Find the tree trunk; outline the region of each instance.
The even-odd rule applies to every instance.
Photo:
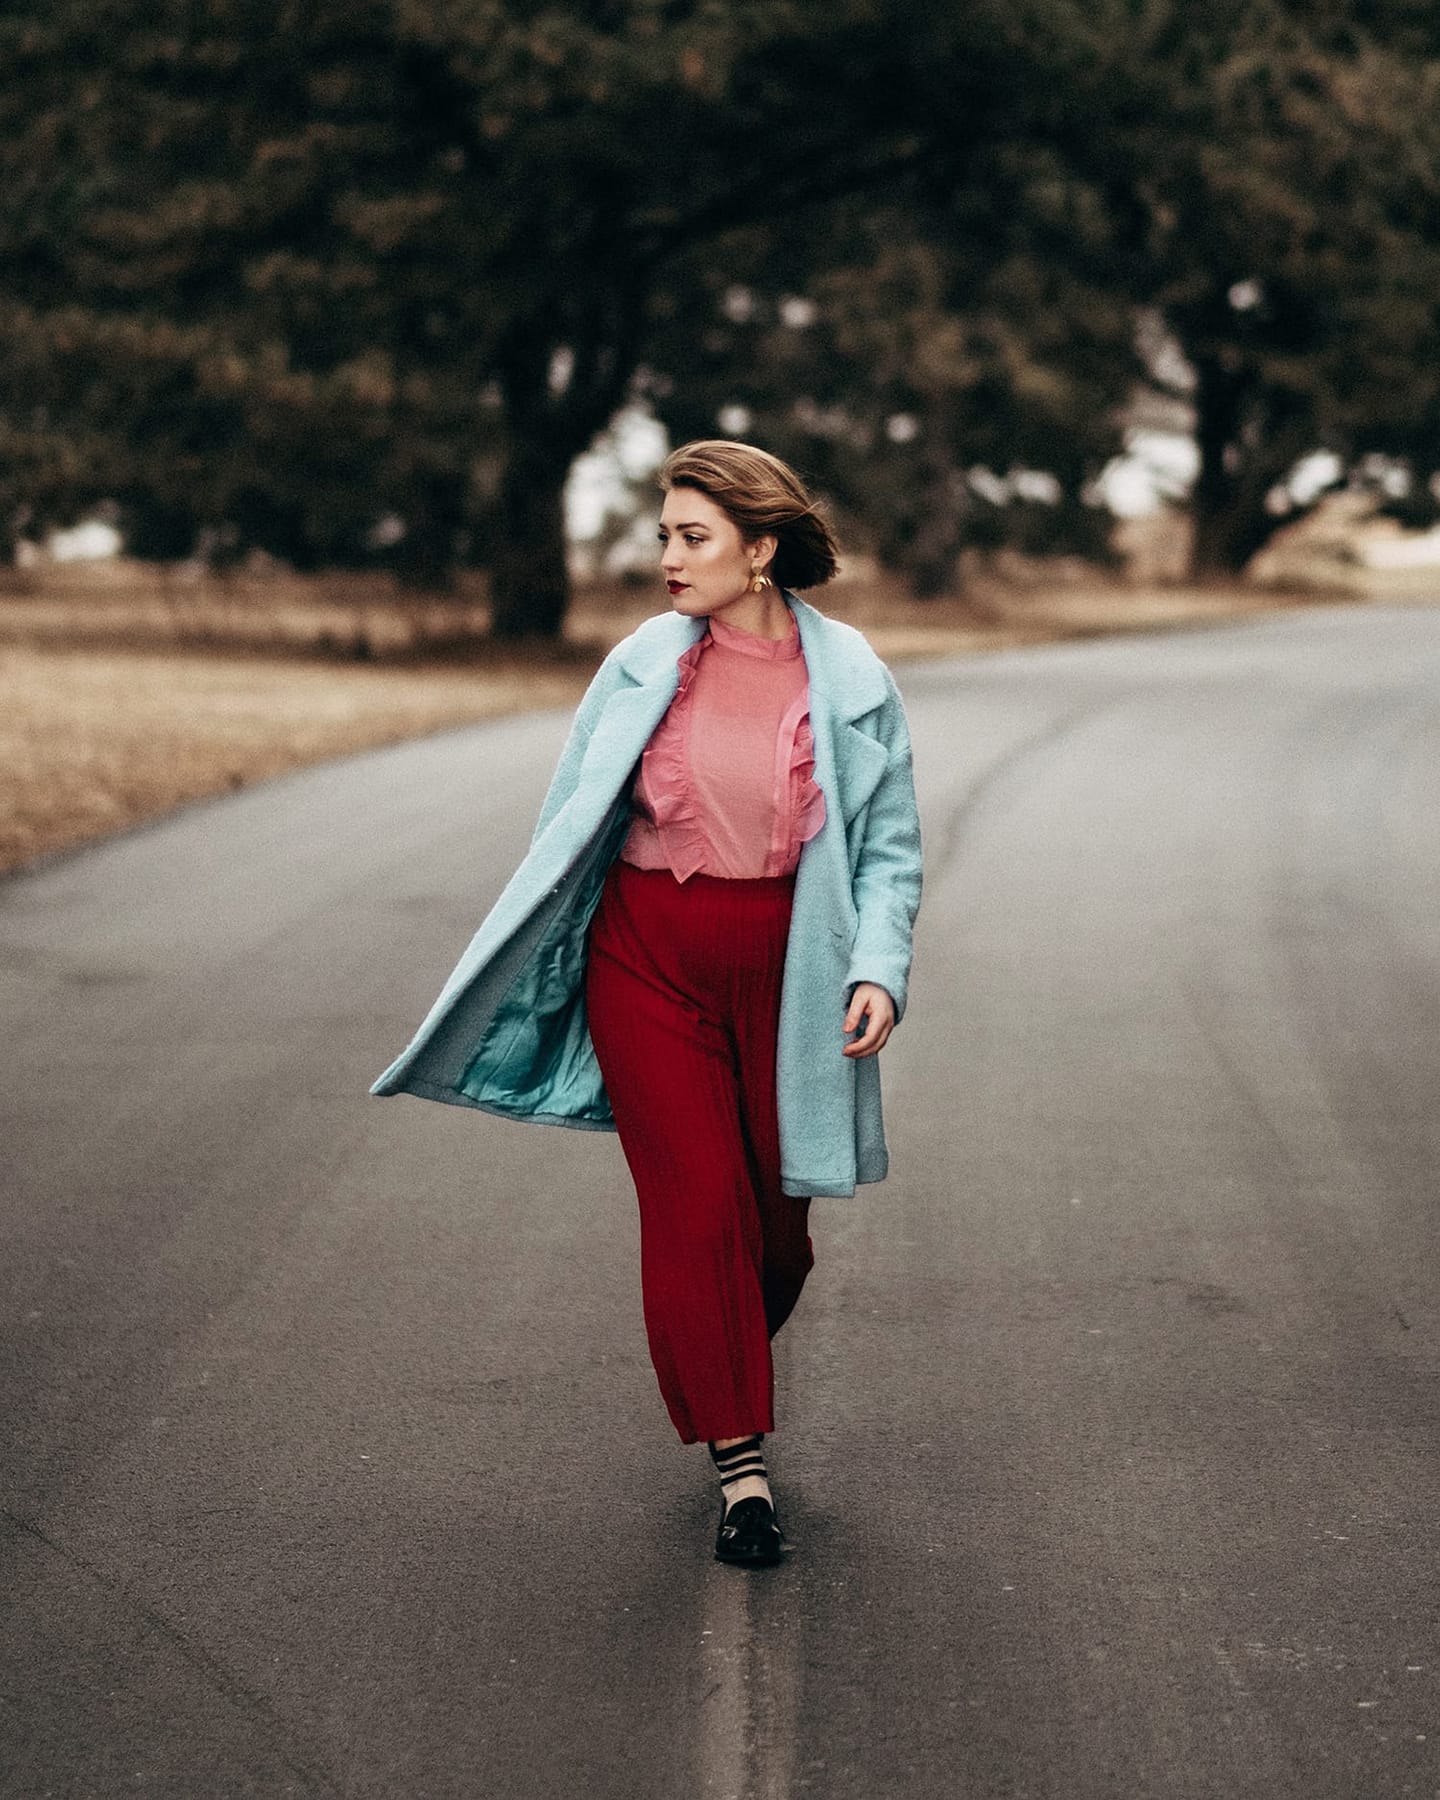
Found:
[[[1286,416],[1287,408],[1243,372],[1224,369],[1216,360],[1191,356],[1197,371],[1196,433],[1201,465],[1190,503],[1192,524],[1191,575],[1195,579],[1234,578],[1292,515],[1271,511],[1266,502],[1271,490],[1288,475],[1298,457],[1313,446],[1302,419]]]
[[[465,515],[467,477],[464,470],[431,470],[413,476],[403,504],[406,532],[397,549],[395,568],[405,586],[425,592],[443,592],[453,585]]]
[[[1198,496],[1192,501],[1191,576],[1196,580],[1237,577],[1287,518],[1265,512],[1263,505],[1238,484],[1224,500],[1211,496],[1202,504]]]
[[[503,639],[559,637],[570,597],[564,524],[564,491],[570,467],[621,405],[633,366],[640,313],[639,289],[632,270],[608,281],[597,271],[588,305],[567,320],[558,320],[549,309],[516,319],[501,346],[499,378],[505,404],[508,445],[494,508],[495,537],[490,557],[493,635]],[[569,354],[568,373],[556,368],[559,351]]]
[[[1214,360],[1196,358],[1196,434],[1200,466],[1190,502],[1192,527],[1191,574],[1195,580],[1236,574],[1239,566],[1234,559],[1234,539],[1237,522],[1237,465],[1240,454],[1239,433],[1241,407],[1239,382]]]
[[[570,596],[564,528],[563,495],[571,457],[551,451],[542,441],[513,443],[500,483],[495,516],[496,536],[491,557],[492,635],[501,639],[539,638],[555,640],[561,632]]]

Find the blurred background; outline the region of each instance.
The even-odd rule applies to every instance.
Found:
[[[1335,594],[1432,595],[1440,586],[1440,21],[1429,0],[965,0],[812,0],[724,5],[655,0],[542,6],[508,0],[15,0],[0,23],[0,867],[315,757],[520,705],[568,703],[605,646],[666,602],[654,576],[655,469],[669,445],[704,434],[743,436],[795,462],[831,501],[849,555],[824,607],[856,619],[888,656],[1169,622]]]

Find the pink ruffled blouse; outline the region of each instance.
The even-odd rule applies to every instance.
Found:
[[[813,779],[814,757],[809,715],[808,674],[793,613],[789,638],[773,641],[711,618],[708,632],[678,659],[679,686],[668,710],[643,753],[632,793],[636,814],[618,854],[640,868],[668,868],[681,883],[697,872],[736,880],[785,875],[796,869],[802,846],[819,832],[825,820],[825,798]]]

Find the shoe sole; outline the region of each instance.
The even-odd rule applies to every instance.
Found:
[[[773,1550],[760,1550],[737,1554],[715,1551],[713,1560],[732,1566],[751,1567],[776,1566],[783,1560],[783,1547],[778,1547]]]

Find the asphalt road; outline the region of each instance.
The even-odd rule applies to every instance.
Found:
[[[467,730],[277,781],[0,885],[3,1402],[0,1550],[0,1794],[11,1796],[353,1796],[388,1800],[991,1797],[1373,1800],[1440,1793],[1440,1438],[1440,610],[1335,607],[1196,631],[913,666],[901,672],[917,740],[929,872],[909,1018],[883,1056],[894,1175],[854,1200],[816,1203],[817,1274],[780,1346],[781,1422],[771,1460],[794,1553],[779,1571],[748,1575],[709,1560],[715,1508],[705,1454],[674,1443],[644,1354],[631,1194],[615,1141],[364,1093],[405,1040],[522,849],[566,721],[553,713]]]

